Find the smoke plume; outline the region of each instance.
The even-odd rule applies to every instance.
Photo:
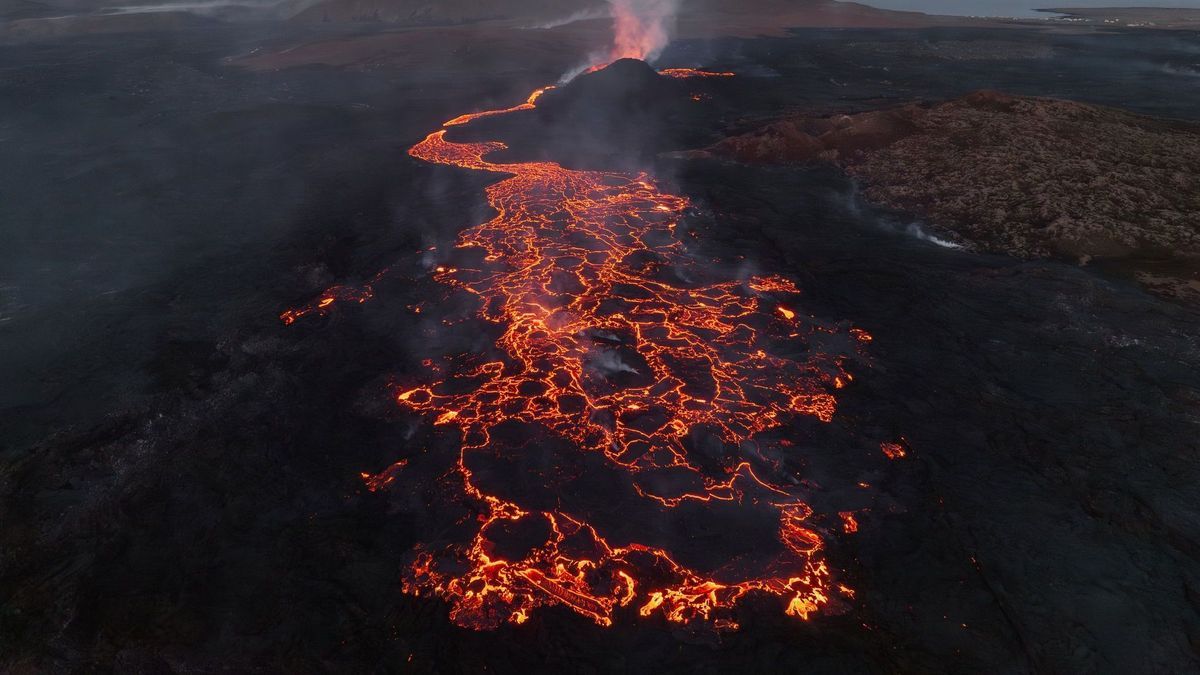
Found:
[[[614,22],[614,40],[610,54],[611,60],[623,58],[635,58],[646,60],[655,58],[668,43],[680,0],[609,0]]]
[[[528,29],[551,29],[571,24],[580,21],[608,18],[611,16],[611,12],[606,9],[598,7],[593,7],[577,11],[567,16],[531,25],[525,27]]]

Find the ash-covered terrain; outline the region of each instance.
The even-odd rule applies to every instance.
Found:
[[[995,138],[961,122],[1002,115],[1006,148],[1029,138],[1033,197],[1066,189],[1035,168],[1055,151],[1072,159],[1067,205],[1114,220],[1117,240],[1171,248],[1107,203],[1153,201],[1145,172],[1090,201],[1078,180],[1090,151],[1130,152],[1169,182],[1182,171],[1170,234],[1188,228],[1188,142],[1200,105],[1187,65],[1200,53],[1200,37],[1185,31],[1062,32],[1016,26],[799,29],[778,37],[681,37],[650,61],[624,60],[522,102],[606,45],[594,18],[539,32],[475,22],[420,28],[314,22],[234,23],[208,18],[202,26],[30,38],[0,45],[0,229],[0,381],[0,668],[12,672],[730,672],[1187,672],[1200,666],[1199,327],[1195,302],[1161,293],[1101,249],[1046,257],[1010,250],[1007,220],[970,219],[971,195],[1015,177],[966,161]],[[793,137],[820,138],[828,119],[868,120],[898,111],[906,134],[865,142],[866,158],[707,152],[796,119]],[[724,376],[788,396],[747,393],[733,421],[707,395]],[[916,188],[962,192],[949,220],[927,199],[892,199]],[[984,246],[945,246],[961,219]],[[444,126],[462,114],[519,106],[519,110]],[[826,571],[796,583],[805,561],[820,561]],[[714,76],[669,77],[666,68],[701,68]],[[577,386],[587,400],[544,399]],[[659,390],[649,372],[680,376]],[[671,441],[672,422],[698,421]],[[1162,146],[1161,163],[1137,151]],[[1101,123],[1070,126],[1081,113]],[[925,161],[927,181],[908,174]]]

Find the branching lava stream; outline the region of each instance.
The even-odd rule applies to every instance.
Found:
[[[812,335],[839,331],[808,320],[792,305],[800,289],[777,275],[711,283],[676,233],[689,201],[661,190],[651,176],[568,169],[551,162],[496,163],[487,158],[507,146],[499,142],[460,143],[447,139],[447,129],[484,117],[533,108],[543,89],[518,106],[457,117],[410,149],[411,156],[430,162],[509,176],[486,189],[495,217],[460,234],[457,246],[465,257],[481,263],[437,268],[435,280],[478,297],[480,319],[500,326],[497,361],[464,358],[438,381],[396,387],[396,403],[462,433],[454,480],[466,501],[477,504],[476,528],[470,541],[420,549],[404,578],[405,591],[444,598],[456,624],[479,629],[526,621],[539,606],[560,605],[609,626],[623,608],[686,625],[735,629],[734,606],[751,594],[777,598],[783,612],[804,619],[847,589],[834,584],[822,555],[824,540],[797,488],[766,479],[755,436],[801,415],[828,422],[836,411],[834,392],[852,379],[842,363],[871,338],[861,330],[844,331],[849,353],[827,354],[803,347]],[[471,465],[475,454],[501,452],[496,427],[516,423],[565,439],[580,453],[599,454],[627,480],[643,506],[663,511],[707,503],[762,510],[775,520],[776,547],[759,565],[739,561],[699,570],[662,546],[606,535],[583,514],[563,509],[536,509],[484,489]],[[539,532],[517,555],[505,555],[500,541],[512,530]],[[697,438],[717,438],[727,451],[720,461],[695,456]],[[342,296],[360,302],[371,296],[367,292],[326,294],[309,310],[322,311]],[[365,477],[372,490],[393,483],[404,466],[399,464],[383,474]],[[307,312],[302,308],[284,313],[288,324]],[[665,76],[686,77],[689,71],[672,69]],[[695,70],[696,77],[728,76]]]

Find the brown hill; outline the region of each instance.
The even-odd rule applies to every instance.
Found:
[[[867,196],[878,204],[922,215],[941,231],[977,249],[1029,257],[1065,257],[1110,265],[1114,262],[1149,286],[1200,299],[1200,173],[1196,171],[1200,148],[1200,125],[1143,117],[1118,110],[1059,100],[1010,96],[993,92],[978,92],[963,98],[930,106],[912,104],[893,109],[824,118],[782,120],[748,134],[728,138],[709,149],[711,153],[756,162],[830,161],[862,181]]]

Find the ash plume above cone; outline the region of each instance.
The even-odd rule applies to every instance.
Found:
[[[609,0],[614,22],[614,40],[610,56],[612,60],[624,58],[635,58],[646,60],[655,58],[668,43],[680,5],[680,0]]]

